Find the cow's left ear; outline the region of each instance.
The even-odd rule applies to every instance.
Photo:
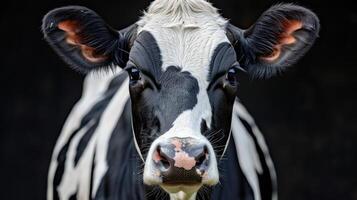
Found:
[[[235,48],[237,52],[238,60],[243,67],[252,75],[256,77],[263,77],[268,78],[283,70],[287,67],[293,64],[308,51],[318,36],[320,26],[317,16],[311,11],[303,7],[292,4],[279,4],[272,7],[262,14],[255,24],[245,31],[230,24],[227,27],[227,34]]]
[[[118,65],[124,68],[128,58],[128,54],[131,41],[134,37],[136,29],[136,24],[120,31],[115,30],[105,23],[103,19],[93,11],[87,8],[79,6],[67,6],[52,10],[44,17],[42,27],[44,37],[55,51],[59,54],[66,63],[70,64],[71,67],[85,73],[91,70],[106,67],[114,66]]]

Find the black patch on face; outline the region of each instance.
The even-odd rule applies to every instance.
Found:
[[[161,125],[161,131],[164,132],[168,131],[171,127],[172,124],[179,115],[186,110],[192,109],[197,103],[197,95],[199,92],[199,88],[198,81],[188,72],[181,72],[181,70],[174,66],[170,66],[159,78],[158,83],[161,87],[159,94],[156,97],[156,102],[158,102],[158,110],[156,111],[157,115],[162,116],[159,118],[161,122],[166,122]]]
[[[210,62],[209,75],[208,80],[213,82],[217,75],[221,75],[227,72],[230,67],[235,63],[236,63],[236,54],[233,47],[230,43],[226,42],[223,42],[217,46]]]
[[[128,64],[132,64],[139,68],[141,71],[147,74],[152,77],[157,78],[162,74],[162,68],[161,70],[162,64],[161,51],[155,39],[152,34],[146,31],[142,31],[138,36],[134,43],[134,44],[130,52]]]
[[[232,92],[225,88],[223,86],[224,77],[228,70],[236,63],[237,64],[235,51],[230,43],[225,42],[220,44],[219,44],[215,50],[210,63],[210,71],[208,79],[210,81],[210,85],[208,89],[208,94],[212,110],[212,120],[211,129],[206,132],[207,133],[202,132],[210,141],[218,156],[222,156],[224,148],[228,139],[229,134],[231,125],[231,119],[233,106],[235,98],[235,92]]]
[[[199,86],[197,80],[188,72],[183,72],[177,67],[171,66],[164,72],[163,72],[154,80],[159,87],[159,89],[155,90],[148,88],[144,89],[140,94],[133,94],[136,92],[131,89],[133,120],[136,138],[142,152],[144,156],[151,144],[157,137],[166,132],[171,128],[176,118],[184,111],[192,109],[197,103],[197,95],[199,91]]]

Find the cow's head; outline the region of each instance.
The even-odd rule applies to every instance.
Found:
[[[43,23],[45,38],[63,59],[77,70],[85,72],[95,69],[122,67],[128,72],[130,79],[129,87],[132,105],[133,128],[138,152],[145,162],[144,173],[144,182],[149,185],[159,185],[172,195],[181,195],[180,190],[187,194],[195,194],[202,185],[215,185],[219,180],[217,162],[224,152],[230,134],[232,111],[238,85],[237,74],[243,70],[256,77],[270,77],[296,62],[311,46],[318,34],[319,24],[317,17],[310,10],[291,4],[282,4],[271,7],[247,30],[240,29],[229,23],[218,14],[216,9],[204,0],[155,0],[139,22],[121,31],[117,31],[108,26],[95,12],[83,7],[74,6],[55,9],[45,16]]]

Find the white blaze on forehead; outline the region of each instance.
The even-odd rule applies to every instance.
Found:
[[[161,67],[164,72],[168,67],[173,66],[179,67],[184,71],[189,72],[198,81],[199,91],[197,95],[197,103],[193,109],[185,111],[179,115],[173,124],[173,128],[167,133],[178,132],[183,132],[195,134],[200,133],[200,129],[202,120],[206,120],[208,126],[210,127],[212,114],[209,98],[206,90],[209,84],[207,80],[208,77],[211,58],[217,46],[223,42],[229,42],[225,32],[226,20],[221,17],[213,6],[204,0],[156,0],[151,5],[148,11],[138,23],[139,27],[138,34],[142,31],[147,31],[151,33],[155,39],[161,51],[162,65]]]

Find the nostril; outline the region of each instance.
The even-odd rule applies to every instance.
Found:
[[[202,165],[206,165],[208,163],[205,161],[208,161],[208,148],[205,146],[201,154],[199,154],[196,158],[196,167],[200,168]]]
[[[170,163],[166,160],[162,160],[161,162],[163,167],[164,167],[165,170],[168,170],[170,167]]]
[[[198,159],[196,164],[197,166],[201,166],[205,160],[206,159],[206,155],[202,154],[196,159]]]
[[[159,166],[160,170],[165,171],[167,171],[170,167],[171,166],[169,160],[169,159],[166,154],[161,151],[161,147],[159,146],[158,146],[156,151],[159,158],[159,161],[157,163]]]

